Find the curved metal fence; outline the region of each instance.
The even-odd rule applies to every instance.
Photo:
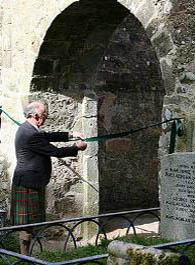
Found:
[[[42,252],[42,248],[44,235],[48,229],[56,226],[62,228],[67,232],[65,241],[64,242],[64,252],[66,252],[67,246],[70,240],[74,241],[73,242],[73,247],[77,249],[77,241],[75,237],[75,231],[78,226],[86,222],[92,222],[98,226],[95,242],[96,246],[98,244],[100,235],[107,239],[107,231],[106,226],[113,220],[121,218],[126,221],[126,235],[130,232],[135,235],[137,234],[137,230],[136,221],[145,215],[154,217],[153,219],[160,222],[159,213],[160,208],[151,208],[149,209],[143,209],[139,210],[129,211],[114,213],[104,214],[93,216],[81,217],[54,221],[20,226],[16,226],[4,227],[0,228],[0,264],[14,265],[17,264],[32,264],[53,265],[90,264],[94,264],[105,265],[108,257],[107,253],[100,255],[93,256],[77,259],[65,261],[57,262],[51,262],[43,260],[30,256],[24,256],[15,252],[8,250],[3,247],[5,240],[11,235],[20,231],[25,231],[30,228],[34,228],[33,235],[33,239],[31,247],[31,252],[32,254],[36,241],[39,245]],[[180,257],[178,265],[192,265],[189,258],[186,254],[186,251],[190,248],[195,245],[195,239],[188,240],[184,240],[163,244],[150,246],[157,249],[166,249],[175,253],[179,253]],[[1,225],[4,224],[1,220]]]
[[[150,217],[154,220],[158,222],[160,221],[159,212],[160,208],[150,208],[148,209],[142,209],[138,210],[126,211],[114,213],[103,214],[92,216],[79,217],[40,223],[26,225],[14,226],[7,226],[0,228],[0,258],[7,264],[15,264],[19,261],[22,262],[26,262],[29,264],[53,264],[50,262],[44,261],[31,257],[24,256],[15,252],[5,249],[4,243],[10,236],[15,234],[21,231],[31,231],[33,238],[30,251],[32,256],[35,248],[39,247],[40,251],[43,251],[44,247],[43,248],[44,242],[48,241],[47,237],[49,229],[54,228],[58,228],[61,230],[63,229],[66,233],[63,246],[63,251],[66,252],[69,245],[71,241],[71,247],[76,249],[78,246],[78,242],[76,236],[76,232],[77,228],[85,223],[92,223],[97,226],[97,231],[94,242],[97,246],[101,240],[99,238],[103,238],[107,239],[107,227],[111,225],[112,222],[117,220],[117,222],[121,223],[121,221],[126,224],[126,235],[130,233],[136,235],[137,233],[136,223],[138,223],[138,219],[142,218],[144,216]],[[53,263],[57,265],[70,264],[80,264],[95,263],[102,264],[102,260],[106,259],[108,255],[107,254],[103,255],[99,255],[75,260]],[[10,261],[9,257],[13,257],[15,261]]]

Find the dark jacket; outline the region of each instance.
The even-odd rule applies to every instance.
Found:
[[[77,146],[68,147],[64,147],[58,148],[49,142],[64,142],[68,141],[68,132],[51,132],[53,133],[40,132],[26,120],[19,128],[16,134],[15,142],[15,146],[17,162],[13,178],[13,184],[17,186],[21,186],[29,188],[40,188],[45,187],[48,183],[50,179],[51,173],[51,156],[60,158],[64,157],[75,156],[78,154],[78,150]]]

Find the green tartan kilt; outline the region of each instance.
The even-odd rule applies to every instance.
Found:
[[[44,222],[45,220],[45,188],[37,189],[32,189],[19,186],[12,185],[11,198],[10,219],[11,225],[19,225],[35,223]]]

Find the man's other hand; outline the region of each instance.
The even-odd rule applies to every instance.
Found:
[[[76,146],[80,149],[78,150],[84,151],[87,147],[87,143],[81,140],[80,140],[76,142]]]
[[[81,140],[85,140],[86,139],[86,135],[84,133],[80,132],[72,132],[72,136],[75,138],[80,138]]]

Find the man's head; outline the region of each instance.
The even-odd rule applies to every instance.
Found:
[[[48,115],[48,107],[46,103],[39,101],[34,101],[30,103],[24,108],[24,115],[27,119],[38,127],[42,126],[44,123]]]

